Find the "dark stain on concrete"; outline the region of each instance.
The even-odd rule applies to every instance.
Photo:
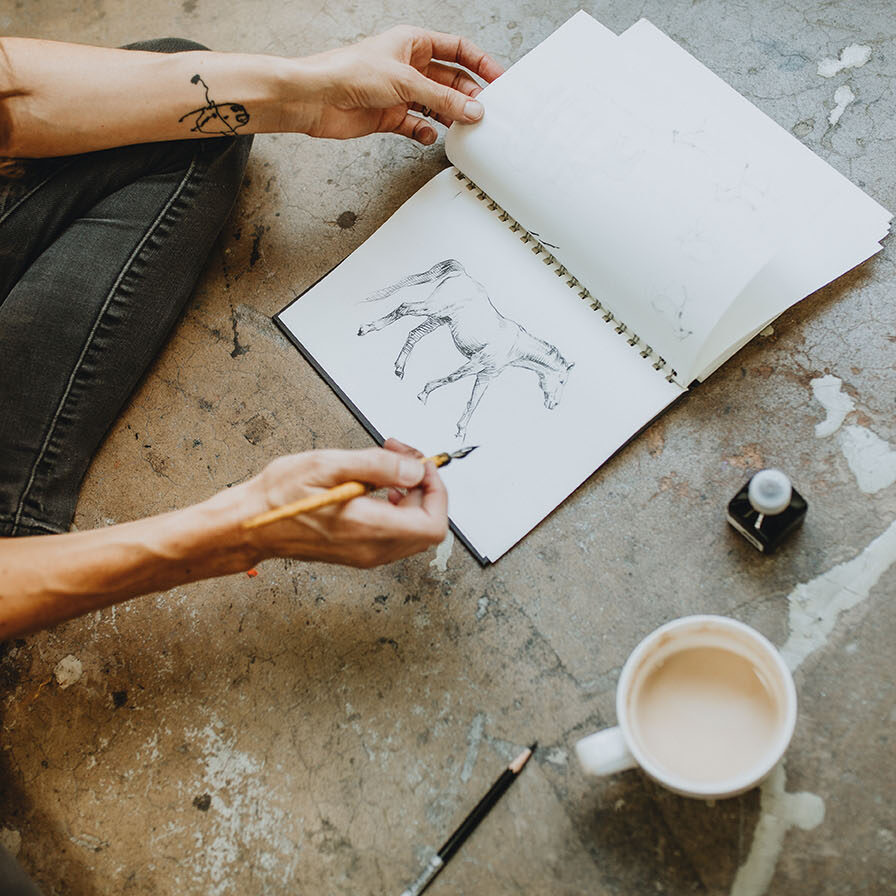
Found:
[[[16,659],[18,652],[26,643],[22,638],[14,641],[0,641],[0,688],[12,688],[18,683],[22,676],[21,668]]]
[[[197,6],[198,0],[183,0],[182,4],[182,8],[185,13],[190,14],[195,12]]]
[[[249,348],[244,346],[240,343],[237,328],[237,318],[236,311],[232,309],[231,318],[231,322],[233,337],[233,343],[234,347],[230,354],[233,359],[249,352]]]
[[[341,229],[349,229],[353,227],[357,219],[357,215],[351,211],[345,211],[339,215],[336,222]]]
[[[252,233],[253,239],[249,263],[251,269],[260,258],[260,242],[267,228],[263,225],[254,225]]]
[[[247,421],[243,433],[245,439],[253,445],[258,445],[268,437],[273,430],[273,428],[266,418],[259,414]]]
[[[167,467],[169,463],[169,459],[164,455],[148,446],[144,446],[150,449],[147,451],[147,460],[151,468],[156,475],[163,477],[167,477]]]

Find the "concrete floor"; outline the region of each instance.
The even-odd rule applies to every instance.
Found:
[[[483,571],[459,544],[370,573],[279,560],[264,563],[255,578],[241,575],[150,596],[3,647],[0,835],[49,894],[398,893],[512,755],[536,737],[541,746],[523,776],[430,891],[435,894],[879,894],[896,890],[893,640],[896,633],[896,385],[896,260],[891,239],[880,255],[792,310],[619,454],[497,565]],[[280,136],[258,138],[244,191],[185,318],[93,464],[78,510],[77,527],[99,526],[189,503],[243,478],[280,453],[323,446],[367,446],[365,432],[272,325],[269,317],[372,233],[402,201],[447,163],[440,144],[426,150],[387,135],[344,144]],[[571,750],[578,736],[614,720],[614,687],[621,664],[638,639],[665,620],[695,612],[725,613],[753,625],[786,650],[797,681],[801,714],[787,759],[763,786],[735,799],[706,804],[672,796],[635,771],[598,781],[584,779]],[[887,207],[896,209],[896,29],[891,2],[620,0],[586,7],[617,33],[644,15]],[[116,45],[162,33],[192,37],[219,49],[301,54],[348,42],[406,19],[466,34],[509,64],[577,10],[579,3],[506,0],[493,4],[395,0],[375,3],[167,0],[3,0],[0,27],[7,33]],[[753,470],[772,463],[788,471],[811,504],[806,526],[777,556],[762,558],[724,524],[724,505]],[[824,383],[854,406],[836,432],[819,438],[814,427],[826,417]],[[872,48],[868,63],[822,78],[817,65],[853,44]],[[53,672],[67,655],[81,663],[81,678],[63,689]],[[856,96],[833,127],[827,121],[843,84]]]

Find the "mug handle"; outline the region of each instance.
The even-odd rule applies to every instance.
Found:
[[[577,742],[575,748],[578,758],[586,773],[597,776],[609,775],[617,772],[636,767],[638,764],[628,747],[620,727],[617,726],[588,735]]]

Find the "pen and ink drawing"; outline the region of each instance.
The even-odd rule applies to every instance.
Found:
[[[191,84],[202,84],[205,91],[206,104],[183,115],[178,122],[182,122],[191,116],[195,116],[192,130],[206,135],[227,136],[233,136],[237,134],[238,129],[248,123],[250,117],[248,112],[242,104],[229,102],[217,103],[211,99],[208,86],[198,73],[191,78]]]
[[[489,385],[509,367],[527,368],[536,374],[546,408],[553,409],[559,404],[564,386],[575,362],[568,362],[554,345],[529,333],[524,327],[500,313],[492,303],[485,288],[470,276],[456,259],[445,259],[423,272],[412,274],[366,297],[363,302],[381,301],[406,288],[433,283],[433,290],[422,300],[403,302],[387,314],[360,327],[358,335],[363,336],[395,323],[405,317],[422,317],[423,321],[412,328],[394,364],[395,375],[403,380],[409,355],[420,340],[440,327],[448,326],[455,347],[466,360],[453,373],[427,382],[417,396],[424,404],[434,390],[468,377],[475,377],[473,388],[465,409],[457,423],[456,438],[465,438],[470,421]]]

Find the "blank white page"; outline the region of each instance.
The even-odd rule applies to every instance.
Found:
[[[771,257],[779,237],[779,224],[762,204],[767,173],[750,165],[752,138],[730,128],[728,120],[706,117],[697,98],[675,88],[661,64],[631,51],[617,38],[609,38],[590,16],[580,12],[481,93],[486,115],[478,125],[450,127],[445,147],[452,161],[530,230],[537,232],[558,259],[632,330],[668,360],[686,383],[703,341],[746,284]]]
[[[347,259],[278,316],[285,328],[380,437],[395,436],[430,455],[466,444],[480,445],[473,454],[444,468],[453,523],[481,556],[494,561],[521,538],[639,430],[684,391],[658,372],[488,209],[449,168],[421,189]],[[417,397],[427,385],[484,356],[497,374],[489,380],[461,439],[456,428],[471,398],[476,376],[468,376],[430,391],[425,403]],[[382,294],[385,288],[453,258],[465,271],[445,281],[435,296],[433,281]],[[394,371],[410,335],[425,330],[404,360],[401,378]],[[554,391],[560,356],[569,367],[562,390]],[[513,364],[528,353],[529,367]],[[550,408],[545,389],[557,400]],[[391,322],[371,327],[391,315]]]
[[[667,74],[667,82],[700,101],[707,117],[731,119],[731,127],[753,138],[752,165],[765,171],[767,188],[762,200],[766,208],[780,223],[778,249],[721,317],[696,358],[693,376],[703,380],[751,336],[790,306],[881,250],[879,242],[887,232],[892,214],[705,67],[648,21],[642,19],[618,37],[632,58],[650,59]]]

